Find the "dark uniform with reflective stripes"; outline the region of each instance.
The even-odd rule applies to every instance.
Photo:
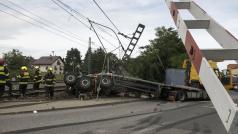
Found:
[[[47,72],[47,73],[44,77],[46,92],[46,97],[50,97],[52,99],[54,95],[54,85],[56,80],[55,79],[55,75],[51,72]]]
[[[20,93],[24,98],[26,94],[27,85],[30,78],[29,73],[28,71],[21,71],[20,75],[18,76],[19,80],[19,87]]]
[[[39,90],[40,82],[41,84],[42,75],[41,75],[39,70],[36,70],[34,76],[34,83],[33,87],[35,90]]]
[[[7,66],[0,66],[0,96],[2,96],[5,90],[5,88],[6,82],[9,77],[9,73],[7,68],[5,67]]]
[[[12,96],[12,87],[11,78],[9,76],[9,71],[8,74],[8,78],[6,80],[6,85],[9,89],[9,93],[8,91],[9,96]],[[6,66],[5,66],[7,70],[8,70]]]

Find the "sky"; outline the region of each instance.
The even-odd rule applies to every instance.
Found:
[[[67,52],[71,48],[78,48],[83,56],[84,56],[87,50],[89,37],[92,37],[92,46],[93,50],[101,46],[94,32],[91,31],[77,20],[59,7],[50,0],[0,0],[0,47],[1,55],[13,49],[19,49],[24,55],[36,58],[49,55],[51,55],[53,50],[55,55],[65,57]],[[155,28],[162,26],[176,28],[164,0],[96,0],[101,7],[115,24],[120,32],[130,36],[135,30],[139,23],[144,24],[146,27],[131,57],[135,57],[139,55],[141,50],[137,49],[141,46],[149,45],[149,40],[155,39]],[[226,1],[222,0],[193,0],[200,6],[219,23],[231,32],[236,37],[238,37],[238,18],[237,14],[238,8],[238,0],[232,0]],[[65,3],[88,18],[94,21],[112,28],[115,30],[113,26],[102,13],[92,0],[61,0]],[[205,30],[193,30],[192,33],[195,37],[201,48],[219,48],[219,44],[207,34]],[[95,26],[97,32],[108,41],[102,40],[107,52],[114,50],[119,44],[112,32],[106,29]],[[182,10],[182,17],[185,19],[190,19],[193,17],[187,12]],[[130,41],[119,35],[124,47],[127,47]],[[77,16],[80,21],[89,26],[88,21],[78,16]],[[119,49],[113,52],[118,56],[121,57],[123,53]],[[221,68],[225,68],[226,64],[231,63],[230,61],[219,65]],[[40,19],[33,16],[33,14],[41,18],[40,20],[44,25],[41,24],[35,21]],[[26,16],[34,17],[33,20]],[[19,8],[25,8],[27,12],[21,9]],[[21,11],[20,13],[13,10]],[[51,28],[47,27],[50,25]]]

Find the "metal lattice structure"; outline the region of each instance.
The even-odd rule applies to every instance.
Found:
[[[219,24],[211,17],[200,7],[193,1],[189,0],[178,1],[176,2],[169,0],[165,0],[168,6],[171,14],[176,26],[177,26],[178,32],[184,44],[190,59],[194,65],[205,88],[218,114],[228,133],[233,134],[238,134],[238,110],[237,106],[233,101],[229,94],[227,92],[209,64],[207,60],[209,59],[216,60],[236,60],[238,57],[237,52],[238,54],[238,40],[229,32],[223,27]],[[221,45],[222,49],[217,49],[201,50],[198,43],[196,43],[194,38],[189,30],[190,29],[204,29]],[[184,9],[187,10],[194,16],[195,20],[183,20],[180,14],[180,9]]]
[[[135,32],[133,33],[133,37],[129,39],[131,39],[131,40],[126,50],[125,51],[125,52],[122,58],[124,60],[128,60],[128,59],[131,55],[138,41],[141,36],[142,32],[144,31],[145,25],[139,24],[138,27],[137,27]]]

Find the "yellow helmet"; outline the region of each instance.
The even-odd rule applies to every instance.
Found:
[[[21,69],[22,70],[27,71],[27,67],[26,66],[22,66]]]
[[[53,71],[53,68],[52,67],[48,67],[48,71]]]

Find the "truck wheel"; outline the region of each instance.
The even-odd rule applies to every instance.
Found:
[[[90,88],[92,84],[91,79],[90,77],[86,76],[82,76],[79,81],[80,86],[81,87],[79,88],[86,89]]]
[[[74,85],[76,83],[77,77],[74,73],[69,73],[64,76],[64,81],[66,85]]]
[[[104,76],[103,76],[101,80],[101,87],[110,88],[111,87],[113,83],[112,84],[112,79],[110,77]]]

